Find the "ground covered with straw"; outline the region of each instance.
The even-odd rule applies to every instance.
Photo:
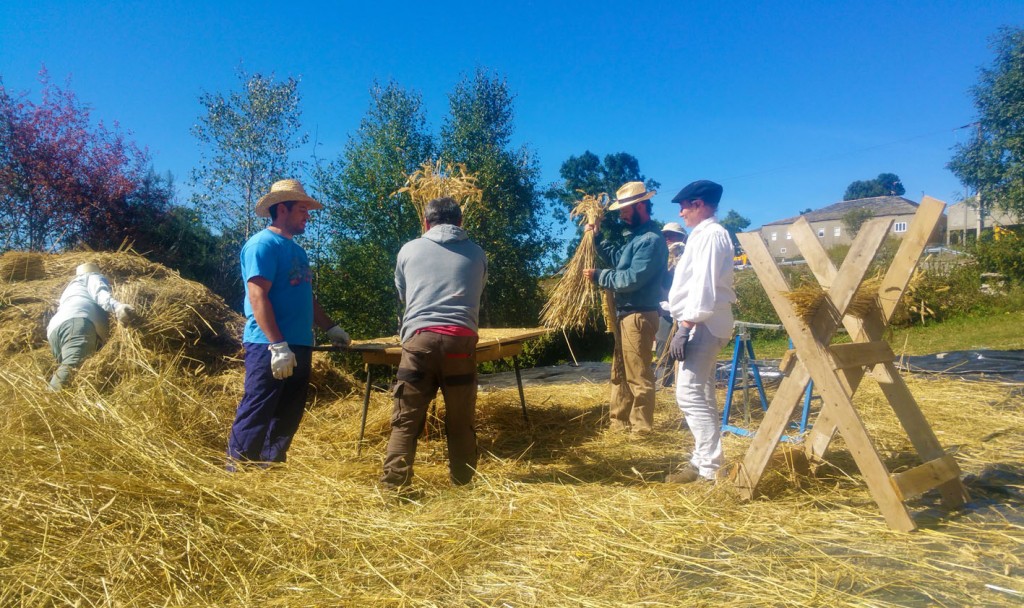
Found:
[[[0,382],[0,606],[631,606],[1016,605],[1024,588],[1024,391],[1014,386],[909,376],[908,382],[939,437],[964,470],[972,501],[963,512],[946,513],[933,493],[911,502],[922,529],[909,535],[888,530],[840,439],[833,446],[823,475],[809,479],[777,465],[764,482],[766,497],[743,504],[727,483],[672,486],[660,480],[687,455],[690,441],[668,391],[659,393],[655,432],[642,438],[604,432],[600,421],[608,400],[605,378],[585,377],[526,385],[529,424],[522,417],[514,383],[484,380],[479,405],[480,472],[474,485],[459,489],[448,485],[442,426],[432,421],[426,430],[417,460],[417,498],[402,501],[376,487],[388,430],[390,400],[384,390],[372,393],[365,446],[356,454],[362,399],[359,384],[324,358],[318,358],[311,404],[285,466],[230,475],[223,470],[226,435],[241,389],[242,367],[228,346],[194,355],[184,341],[155,342],[134,328],[116,328],[109,348],[120,340],[122,360],[82,372],[72,390],[54,394],[44,389],[52,363],[44,342],[7,346]],[[881,393],[868,379],[855,400],[891,469],[910,466],[912,449],[887,410]],[[730,463],[740,459],[750,440],[729,435],[724,442]]]

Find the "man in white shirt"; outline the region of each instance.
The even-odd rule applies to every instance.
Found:
[[[714,480],[724,461],[715,392],[715,371],[717,355],[732,336],[733,320],[731,305],[736,299],[733,284],[733,246],[729,233],[718,222],[715,216],[723,190],[719,184],[706,180],[699,180],[684,187],[671,201],[681,206],[679,214],[690,231],[682,257],[677,264],[668,300],[670,313],[679,326],[670,346],[670,351],[678,366],[676,378],[676,400],[694,437],[694,448],[689,462],[666,478],[666,482],[687,483],[699,480]]]
[[[109,283],[95,263],[83,263],[76,268],[76,277],[70,281],[62,293],[57,312],[47,325],[47,339],[58,365],[50,381],[50,388],[55,391],[61,390],[71,379],[74,369],[81,365],[107,339],[109,331],[109,313],[114,313],[119,322],[124,322],[133,310],[130,306],[117,301],[112,297]]]

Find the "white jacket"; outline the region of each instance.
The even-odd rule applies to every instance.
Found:
[[[122,304],[112,297],[110,285],[105,277],[97,272],[74,277],[60,296],[58,310],[47,326],[47,336],[49,341],[52,333],[65,321],[75,318],[87,318],[94,324],[99,338],[103,341],[107,339],[109,331],[109,313],[113,313]]]
[[[733,316],[731,306],[736,300],[733,284],[733,246],[729,234],[713,216],[702,221],[691,231],[682,256],[676,265],[674,277],[668,298],[668,309],[675,320],[705,324],[710,333],[719,338],[728,339],[733,332]]]

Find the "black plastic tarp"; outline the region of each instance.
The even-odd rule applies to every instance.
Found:
[[[929,373],[953,375],[967,380],[978,379],[995,380],[1016,383],[1024,383],[1024,350],[967,350],[919,356],[906,356],[898,360],[901,369],[915,373]]]

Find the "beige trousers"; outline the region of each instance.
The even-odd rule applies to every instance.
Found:
[[[645,432],[653,429],[655,402],[655,387],[652,354],[660,315],[655,311],[626,314],[618,320],[618,341],[616,345],[611,374],[610,425],[612,429]]]

